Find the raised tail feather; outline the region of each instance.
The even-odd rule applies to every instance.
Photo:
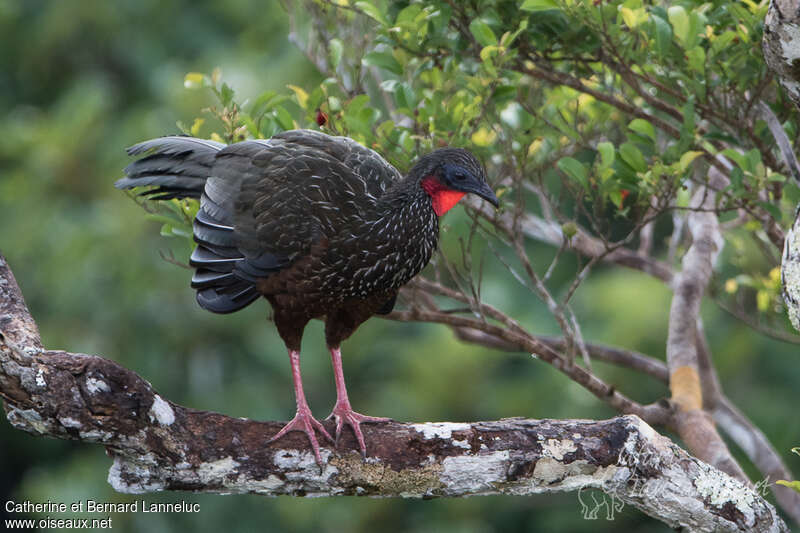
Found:
[[[157,200],[191,197],[200,198],[210,170],[214,163],[217,152],[227,145],[212,141],[180,136],[168,136],[142,142],[127,149],[130,156],[146,155],[127,166],[124,171],[126,176],[115,183],[116,188],[125,189],[147,186],[155,187],[141,194]]]
[[[201,199],[201,206],[193,224],[194,239],[198,244],[190,259],[190,264],[196,269],[191,286],[197,290],[197,300],[201,307],[216,313],[230,313],[247,306],[260,296],[255,287],[255,279],[247,273],[246,260],[243,253],[238,249],[233,226],[233,205],[229,198],[222,198],[214,191],[206,191],[206,184],[218,152],[227,145],[212,141],[180,136],[168,136],[143,142],[130,147],[127,151],[130,156],[145,155],[124,169],[126,176],[115,183],[116,188],[127,189],[147,186],[152,187],[141,194],[153,200],[164,200],[189,197]],[[210,188],[215,189],[229,185],[222,183]]]

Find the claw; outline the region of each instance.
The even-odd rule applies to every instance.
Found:
[[[323,464],[321,459],[319,443],[316,437],[315,430],[319,432],[331,442],[335,442],[326,430],[323,425],[312,416],[310,409],[298,409],[297,413],[293,420],[287,423],[276,435],[269,439],[268,443],[271,443],[292,431],[301,431],[305,433],[309,439],[318,465],[322,468]]]
[[[366,447],[364,437],[359,425],[363,423],[387,422],[392,420],[390,418],[369,416],[358,413],[352,410],[349,402],[337,402],[337,403],[328,419],[335,418],[336,422],[336,429],[334,445],[337,448],[343,425],[346,424],[351,427],[358,443],[363,458],[366,459]]]

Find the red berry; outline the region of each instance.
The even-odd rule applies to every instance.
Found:
[[[630,192],[630,191],[626,189],[623,189],[620,191],[621,197],[619,208],[620,210],[621,208],[622,210],[625,199],[629,196]]]
[[[324,112],[320,110],[317,110],[316,119],[316,121],[319,126],[323,126],[327,123],[328,119],[328,115]]]

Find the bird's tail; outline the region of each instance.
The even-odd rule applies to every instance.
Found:
[[[268,273],[258,269],[258,261],[248,261],[238,247],[233,225],[233,197],[230,189],[232,182],[209,178],[218,152],[227,145],[213,141],[181,136],[167,136],[143,142],[130,147],[127,151],[130,156],[142,156],[124,169],[126,176],[115,183],[116,188],[125,189],[150,186],[143,195],[155,200],[166,200],[176,198],[200,198],[201,206],[193,222],[194,239],[197,244],[189,263],[196,269],[191,285],[197,292],[197,300],[201,307],[216,313],[229,313],[244,308],[258,298],[254,275]]]
[[[213,141],[181,136],[167,136],[143,142],[130,147],[127,151],[130,156],[146,155],[128,165],[124,171],[126,176],[115,183],[116,188],[123,189],[148,186],[155,187],[142,194],[152,199],[161,200],[187,197],[200,198],[217,152],[227,145]]]

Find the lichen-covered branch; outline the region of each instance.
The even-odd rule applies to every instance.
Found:
[[[797,61],[800,57],[800,3],[796,0],[771,0],[764,24],[764,35],[762,45],[766,64],[772,71],[776,73],[780,82],[795,105],[800,106],[800,75],[797,69]]]
[[[767,65],[777,76],[795,106],[800,107],[800,72],[797,67],[800,56],[800,3],[796,0],[772,0],[765,20],[764,35],[762,44]],[[793,227],[787,233],[784,245],[781,268],[784,299],[789,317],[794,327],[800,331],[800,237],[800,210],[797,210]],[[763,104],[762,110],[779,147],[786,165],[796,179],[800,179],[796,156],[785,140],[786,135],[778,121],[767,106]]]
[[[324,447],[322,469],[316,463],[303,435],[291,434],[270,445],[267,441],[280,428],[281,422],[259,422],[181,407],[159,396],[144,379],[110,360],[95,356],[42,349],[38,333],[9,267],[0,255],[0,393],[9,422],[16,427],[34,434],[103,444],[113,460],[108,479],[117,491],[137,493],[165,490],[304,495],[357,495],[423,497],[505,494],[524,495],[548,492],[601,489],[615,506],[626,502],[674,527],[685,527],[699,531],[787,531],[773,507],[751,488],[687,454],[634,415],[604,421],[507,419],[494,422],[408,424],[391,422],[364,427],[371,455],[365,462],[356,451],[352,435],[345,433],[339,450]]]

